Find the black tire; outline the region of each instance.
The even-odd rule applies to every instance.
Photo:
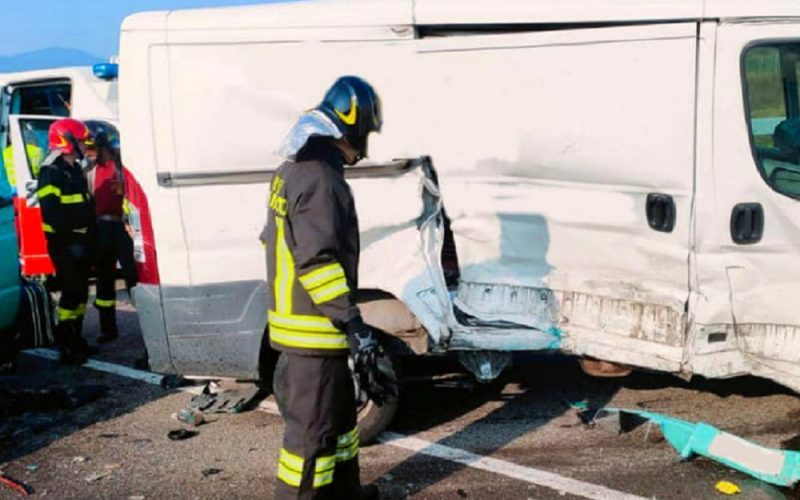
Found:
[[[380,406],[374,404],[371,400],[360,406],[357,410],[357,419],[359,432],[360,446],[367,446],[375,442],[379,434],[389,426],[399,406],[400,398],[400,388],[402,384],[398,383],[397,396],[391,397]],[[286,404],[285,393],[287,357],[281,354],[276,364],[273,379],[273,391],[280,413],[285,414]],[[392,374],[394,380],[400,380],[399,365],[396,357],[388,355],[381,358],[381,370],[388,374]]]

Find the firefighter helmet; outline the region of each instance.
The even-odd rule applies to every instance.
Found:
[[[92,134],[89,129],[83,122],[69,118],[64,118],[56,121],[51,124],[48,134],[49,149],[52,152],[57,150],[64,154],[74,154],[81,152],[76,150],[80,142],[89,147],[94,146]]]
[[[345,76],[338,79],[328,91],[318,109],[331,119],[341,133],[353,147],[357,149],[366,157],[367,137],[370,132],[380,132],[382,125],[382,113],[380,99],[372,86],[360,77],[352,76]]]
[[[119,133],[116,127],[108,122],[97,120],[87,120],[85,123],[94,139],[95,146],[98,148],[109,148],[119,150],[120,148],[120,142]]]

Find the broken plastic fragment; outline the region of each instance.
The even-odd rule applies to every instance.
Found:
[[[718,491],[726,495],[734,495],[742,492],[742,490],[736,484],[726,481],[719,481],[715,486]]]
[[[610,408],[604,408],[597,413],[604,415],[616,413],[620,415],[632,415],[644,418],[659,426],[664,437],[678,452],[683,459],[688,459],[696,455],[707,457],[729,467],[771,484],[788,487],[795,485],[800,479],[800,452],[767,448],[720,430],[706,423],[694,423],[653,412]]]

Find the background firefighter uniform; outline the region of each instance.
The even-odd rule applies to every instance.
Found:
[[[270,287],[269,330],[271,345],[288,357],[286,429],[279,460],[277,498],[358,498],[360,487],[357,457],[359,448],[354,388],[347,360],[349,351],[347,333],[363,325],[355,300],[359,251],[359,233],[353,197],[343,175],[343,160],[338,149],[327,140],[314,138],[297,155],[296,162],[286,162],[276,172],[270,186],[268,219],[263,238],[267,247],[268,283]]]
[[[94,208],[85,177],[79,165],[71,166],[58,155],[53,153],[43,164],[39,173],[37,194],[40,202],[43,221],[43,228],[47,241],[49,254],[54,264],[57,278],[61,288],[61,295],[57,309],[59,322],[56,332],[57,341],[75,348],[85,347],[86,343],[80,336],[88,294],[88,281],[91,264],[90,245],[91,232],[94,221]]]
[[[94,195],[96,220],[95,237],[95,249],[97,281],[95,307],[99,310],[101,334],[115,336],[117,332],[116,317],[116,265],[118,260],[128,289],[136,285],[136,273],[132,241],[126,230],[123,218],[124,185],[122,167],[113,159],[96,166],[88,176],[88,182]]]

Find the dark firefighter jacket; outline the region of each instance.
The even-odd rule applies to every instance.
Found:
[[[87,234],[95,218],[92,199],[89,193],[86,178],[78,164],[71,166],[59,156],[48,158],[42,166],[39,173],[37,194],[40,202],[43,221],[43,228],[48,238],[68,239],[77,238]]]
[[[347,333],[355,331],[363,324],[355,300],[359,254],[359,230],[352,193],[343,176],[343,160],[338,149],[325,139],[314,138],[298,153],[296,161],[283,162],[272,179],[268,200],[268,220],[262,236],[267,252],[269,311],[269,332],[271,344],[277,350],[298,354],[317,355],[342,355],[348,352]]]

